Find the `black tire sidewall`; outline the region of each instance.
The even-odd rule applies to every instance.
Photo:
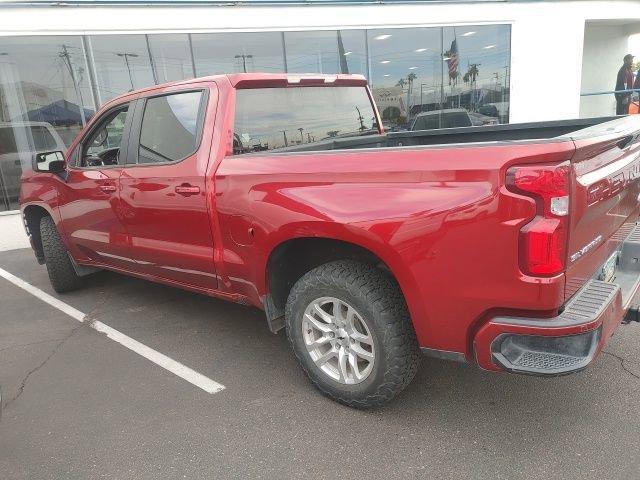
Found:
[[[55,291],[59,293],[67,292],[79,288],[82,284],[81,279],[76,273],[65,245],[63,243],[54,221],[51,217],[47,216],[41,219],[40,225],[40,229],[43,251],[48,274],[52,285]]]
[[[306,373],[319,388],[337,399],[353,400],[357,401],[365,397],[379,393],[381,385],[385,384],[385,373],[388,368],[388,350],[385,345],[385,328],[386,323],[380,314],[376,312],[373,304],[367,302],[364,293],[359,289],[357,284],[350,283],[342,278],[330,278],[326,284],[308,279],[303,279],[302,283],[292,296],[296,299],[287,307],[287,333],[294,352]],[[375,351],[375,357],[373,370],[365,380],[356,384],[342,384],[332,379],[313,362],[306,348],[302,333],[302,321],[304,313],[310,303],[321,297],[333,297],[343,300],[354,308],[360,315],[365,322],[373,338]]]

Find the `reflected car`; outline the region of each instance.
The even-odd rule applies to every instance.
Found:
[[[4,207],[11,209],[11,204],[17,202],[23,165],[31,165],[33,154],[56,150],[64,151],[67,147],[52,125],[46,122],[0,122],[0,197]]]
[[[463,109],[444,109],[420,113],[415,117],[410,129],[411,131],[422,130],[427,130],[443,128],[450,128],[469,127],[474,125],[469,113]]]
[[[509,111],[509,102],[497,102],[495,103],[490,103],[483,105],[478,108],[478,113],[488,116],[497,118],[500,123],[508,123]]]
[[[469,115],[473,126],[495,125],[499,123],[498,119],[494,117],[481,114],[482,113],[470,112],[469,111]]]

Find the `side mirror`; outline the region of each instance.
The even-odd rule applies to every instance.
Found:
[[[65,171],[66,163],[64,159],[64,155],[62,151],[54,151],[50,152],[36,153],[34,157],[34,170],[40,172],[57,173],[61,173]]]

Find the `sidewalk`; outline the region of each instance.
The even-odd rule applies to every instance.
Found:
[[[0,251],[5,251],[31,247],[30,245],[23,226],[20,214],[12,214],[8,215],[0,215]]]

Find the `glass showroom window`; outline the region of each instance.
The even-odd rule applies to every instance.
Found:
[[[103,35],[89,37],[97,78],[97,85],[100,101],[103,103],[116,96],[129,91],[156,84],[151,64],[149,49],[145,35]]]
[[[192,61],[191,50],[189,42],[189,35],[185,34],[168,34],[166,35],[148,35],[150,50],[157,82],[160,83],[191,78],[195,77],[195,66]]]
[[[197,76],[243,72],[270,72],[279,73],[285,71],[283,53],[282,35],[278,32],[270,32],[266,33],[233,33],[211,34],[191,34]]]
[[[31,167],[33,153],[57,150],[64,150],[95,110],[81,37],[57,36],[26,37],[4,38],[0,47],[0,210],[18,209],[19,180],[23,169]]]
[[[440,108],[443,63],[441,53],[441,28],[410,28],[400,29],[368,30],[368,40],[370,59],[370,83],[383,120],[383,124],[387,130],[408,129],[416,114],[422,109],[434,110]]]
[[[386,128],[390,130],[405,129],[415,130],[477,126],[508,122],[509,96],[510,27],[506,25],[370,30],[368,34],[371,68],[371,85]]]
[[[317,73],[330,74],[337,73],[366,74],[366,63],[365,30],[348,30],[346,31],[317,31],[285,32],[285,41],[288,71],[298,73]]]
[[[483,26],[448,27],[443,28],[443,57],[445,70],[443,77],[443,109],[453,117],[463,111],[469,118],[470,124],[474,126],[489,125],[499,123],[509,123],[509,96],[510,86],[509,82],[510,62],[510,25],[491,25]],[[464,126],[456,124],[451,126]],[[450,125],[440,125],[445,127]]]

